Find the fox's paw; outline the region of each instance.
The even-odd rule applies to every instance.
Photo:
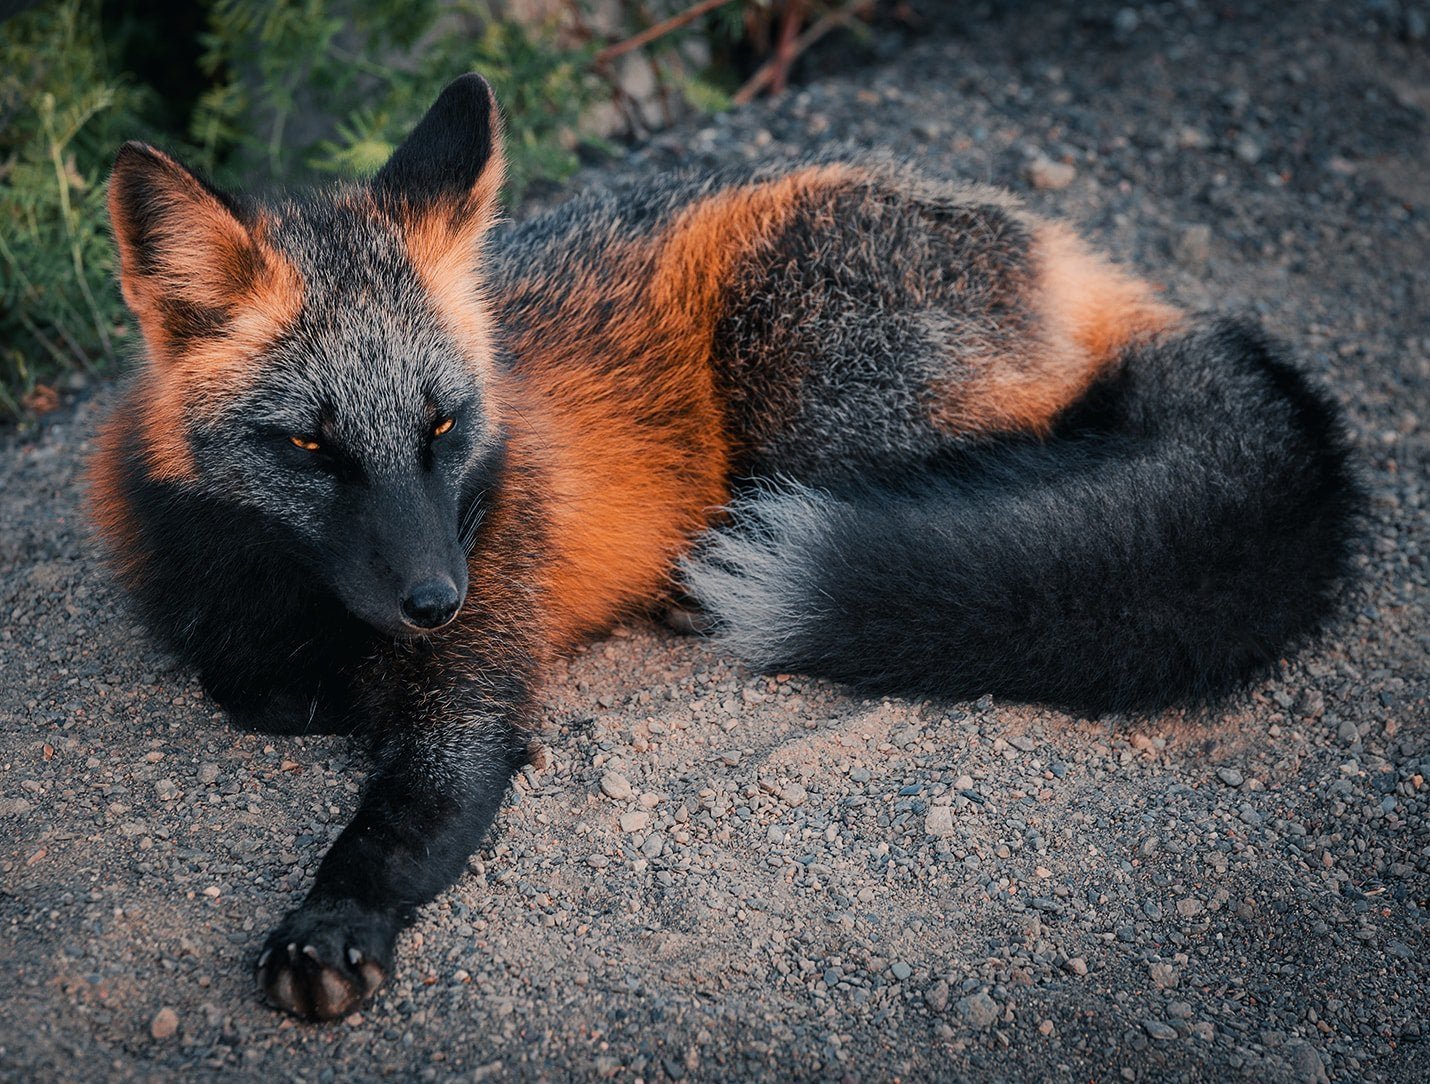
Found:
[[[355,1010],[382,985],[390,970],[396,925],[392,917],[366,910],[348,901],[306,903],[290,914],[269,939],[255,966],[260,990],[271,1005],[306,1020],[334,1020]]]

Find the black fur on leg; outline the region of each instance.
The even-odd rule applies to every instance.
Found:
[[[764,668],[814,673],[878,692],[970,698],[987,693],[1016,700],[1049,702],[1085,713],[1148,709],[1219,697],[1263,671],[1291,646],[1316,631],[1333,611],[1362,499],[1335,411],[1257,330],[1223,321],[1128,351],[1118,372],[1093,389],[1048,442],[1006,441],[945,455],[921,468],[824,490],[776,485],[736,504],[732,529],[719,532],[686,568],[686,581],[735,648]]]
[[[435,638],[388,646],[369,660],[362,674],[369,701],[363,715],[374,721],[368,734],[376,764],[357,814],[323,859],[307,899],[270,935],[256,965],[259,987],[271,1004],[303,1018],[323,1020],[345,1015],[371,995],[391,971],[395,936],[413,920],[416,909],[456,881],[491,826],[514,772],[528,761],[531,655],[519,646],[507,614],[495,618],[485,609],[464,613],[456,625]]]

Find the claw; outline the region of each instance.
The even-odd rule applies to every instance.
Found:
[[[321,964],[321,960],[318,952],[314,946],[310,945],[306,945],[302,950],[303,954],[316,962]]]
[[[263,950],[255,965],[256,969],[261,969],[266,965],[273,955],[273,949],[270,947]]]
[[[296,960],[297,951],[297,947],[296,943],[289,943],[287,946],[287,953],[291,961],[292,960]]]
[[[365,957],[361,951],[354,947],[347,948],[347,958],[351,966],[356,967],[362,963]]]
[[[365,994],[369,996],[381,986],[386,976],[382,969],[372,962],[367,962],[360,967],[360,974],[364,984]]]

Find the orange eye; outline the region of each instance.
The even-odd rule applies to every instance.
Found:
[[[453,428],[455,423],[453,417],[447,417],[436,424],[433,429],[432,434],[435,437],[440,437],[446,434]]]
[[[315,452],[319,450],[321,446],[319,442],[295,435],[289,438],[291,443],[295,446],[306,451]]]

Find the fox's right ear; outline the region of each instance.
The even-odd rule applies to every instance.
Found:
[[[120,259],[120,283],[126,301],[138,319],[152,356],[162,361],[196,340],[219,338],[250,311],[259,307],[269,316],[292,307],[297,289],[293,269],[258,236],[252,222],[245,221],[236,205],[169,156],[146,144],[130,141],[120,149],[108,185],[108,208]]]

